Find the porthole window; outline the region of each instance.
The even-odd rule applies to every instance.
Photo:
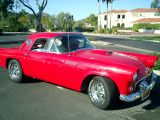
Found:
[[[26,43],[27,46],[30,46],[31,44],[31,39],[28,39]]]

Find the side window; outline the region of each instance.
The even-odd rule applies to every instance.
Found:
[[[48,52],[49,43],[49,39],[47,38],[40,38],[36,40],[31,49],[33,51],[44,52]]]
[[[60,53],[67,52],[68,52],[68,46],[67,42],[68,42],[66,38],[68,37],[64,37],[62,36],[57,38],[54,40],[55,45],[54,43],[52,46],[51,51],[52,51],[57,48]]]
[[[30,46],[32,41],[31,39],[28,39],[26,43],[27,46]]]

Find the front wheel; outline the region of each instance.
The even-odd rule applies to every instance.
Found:
[[[13,59],[9,62],[8,67],[8,69],[9,75],[12,81],[19,83],[22,82],[24,75],[20,64],[18,60]]]
[[[99,76],[95,76],[90,82],[88,89],[88,94],[91,101],[93,105],[100,109],[107,109],[112,105],[113,105],[114,102],[115,104],[116,92],[116,87],[113,81],[110,79],[103,77]]]

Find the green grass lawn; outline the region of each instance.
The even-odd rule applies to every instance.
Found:
[[[150,37],[142,36],[144,37],[131,37],[129,38],[137,39],[150,40],[160,41],[160,36]]]

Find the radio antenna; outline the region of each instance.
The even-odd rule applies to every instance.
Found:
[[[68,57],[72,56],[70,54],[70,37],[69,36],[70,28],[68,27],[69,28],[68,31],[68,47],[69,53]],[[69,22],[71,18],[70,19],[70,15],[68,18],[69,18]],[[70,26],[70,25],[69,24],[69,26]]]

